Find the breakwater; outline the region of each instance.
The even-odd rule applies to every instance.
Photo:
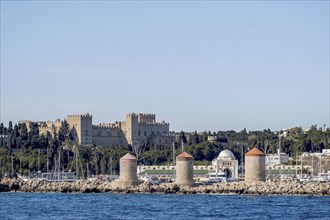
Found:
[[[154,185],[145,182],[133,187],[119,187],[112,182],[96,180],[78,180],[74,182],[49,182],[42,180],[31,180],[9,179],[7,184],[12,191],[25,192],[54,192],[69,193],[73,192],[90,193],[106,192],[123,193],[151,193],[174,194],[240,194],[263,195],[297,195],[301,194],[318,195],[330,195],[330,182],[324,183],[305,183],[298,180],[268,180],[265,182],[258,182],[250,183],[242,181],[241,182],[221,183],[215,183],[211,185],[197,185],[193,187],[181,187],[174,183],[163,183],[158,185]]]

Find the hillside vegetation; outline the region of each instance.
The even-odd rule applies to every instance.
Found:
[[[281,151],[285,152],[294,158],[302,152],[319,152],[323,149],[330,148],[330,129],[325,130],[314,125],[308,131],[304,132],[301,127],[296,127],[289,130],[284,138],[283,132],[273,132],[268,129],[261,131],[246,131],[246,129],[239,132],[233,131],[204,132],[200,133],[195,132],[191,133],[186,133],[182,131],[177,134],[177,139],[173,146],[158,145],[147,143],[137,146],[125,145],[127,146],[111,146],[105,147],[85,145],[79,145],[73,141],[70,128],[65,120],[59,131],[40,135],[37,123],[31,123],[29,129],[24,124],[14,125],[10,122],[7,127],[0,123],[0,135],[11,135],[9,146],[5,146],[2,140],[0,143],[0,174],[14,175],[17,173],[28,174],[38,171],[47,172],[47,165],[50,172],[60,165],[60,170],[69,171],[76,171],[77,166],[82,176],[87,176],[87,169],[90,174],[118,174],[119,168],[119,159],[128,152],[131,152],[138,156],[139,162],[146,165],[154,165],[173,164],[173,154],[178,155],[183,149],[195,157],[194,164],[209,164],[223,149],[230,149],[241,164],[243,154],[254,147],[257,147],[267,153],[276,153],[279,145],[281,146]],[[208,135],[216,137],[214,142],[207,142]]]

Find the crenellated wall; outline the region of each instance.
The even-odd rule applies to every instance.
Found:
[[[139,113],[138,115],[138,119],[139,123],[152,123],[156,121],[156,115],[154,114],[147,114]]]
[[[62,121],[59,119],[54,120],[56,121],[38,121],[39,134],[43,134],[46,135],[48,131],[49,132],[52,134],[55,132],[59,133],[58,132],[59,130],[62,125]]]
[[[126,117],[126,121],[122,123],[121,127],[124,133],[129,144],[137,143],[141,143],[149,141],[159,144],[171,144],[176,138],[171,136],[163,137],[169,133],[169,123],[163,122],[165,121],[159,122],[155,121],[156,117],[155,114],[130,113]]]
[[[174,140],[175,142],[175,135],[169,133],[169,124],[164,121],[160,122],[156,122],[156,114],[130,113],[126,115],[125,121],[112,123],[101,123],[97,125],[92,125],[92,115],[87,113],[85,114],[68,115],[66,119],[70,127],[73,131],[74,141],[76,141],[80,144],[103,146],[124,145],[136,143],[141,143],[149,141],[158,144],[171,145]],[[46,134],[48,130],[52,133],[59,130],[63,122],[59,119],[52,121],[42,121],[38,122],[40,134]],[[19,121],[19,123],[25,123],[29,129],[30,121],[27,120],[23,121]]]
[[[127,142],[124,134],[120,128],[113,124],[108,124],[97,125],[93,125],[93,144],[99,146],[106,146],[123,145],[127,145]]]
[[[67,117],[67,121],[71,128],[75,130],[76,136],[76,142],[77,140],[79,144],[84,144],[89,145],[87,144],[92,144],[92,140],[93,140],[92,136],[93,132],[92,123],[92,115],[91,115],[88,113],[84,114],[78,115],[68,115]]]

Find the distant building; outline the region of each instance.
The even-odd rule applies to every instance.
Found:
[[[280,164],[285,163],[289,161],[289,155],[283,152],[279,152],[279,149],[277,154],[267,154],[266,157],[266,161],[265,161],[267,166],[279,165]]]
[[[11,145],[11,136],[9,135],[5,135],[1,134],[0,137],[0,141],[2,142],[2,146],[6,147],[10,147]]]
[[[92,115],[85,113],[87,114],[72,115],[68,115],[66,119],[73,132],[74,140],[80,144],[100,146],[105,146],[135,144],[141,144],[149,142],[156,144],[171,145],[175,140],[175,134],[170,132],[169,131],[169,123],[163,122],[156,122],[156,115],[154,114],[131,113],[126,116],[126,120],[121,122],[116,121],[115,123],[102,123],[98,125],[93,125],[92,120]],[[46,134],[48,130],[51,133],[58,132],[63,122],[59,119],[52,121],[43,121],[37,122],[38,124],[40,134]],[[18,122],[21,123],[25,123],[28,129],[31,122],[27,120]]]
[[[215,173],[216,172],[220,173],[221,172],[225,173],[227,178],[231,178],[236,179],[238,178],[238,159],[237,161],[233,153],[229,150],[223,150],[219,155],[217,158],[212,161],[212,165],[215,169]]]
[[[216,137],[218,136],[210,135],[207,137],[207,141],[213,143],[217,142],[218,138]]]
[[[39,134],[42,135],[42,134],[46,135],[48,131],[51,134],[58,133],[59,130],[61,126],[63,121],[59,120],[61,119],[57,119],[54,121],[41,121],[35,122],[38,124]],[[30,126],[32,122],[28,120],[21,120],[17,122],[19,123],[17,124],[25,124],[28,130],[30,130]]]

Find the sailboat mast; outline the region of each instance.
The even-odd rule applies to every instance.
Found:
[[[40,170],[40,149],[38,149],[38,173]]]
[[[79,174],[78,176],[79,173],[78,172],[79,167],[78,169],[78,150],[76,144],[75,147],[75,156],[76,170],[76,176],[78,179]]]
[[[49,171],[49,154],[48,145],[47,148],[47,174]]]
[[[301,178],[302,176],[302,153],[301,155]]]
[[[11,153],[11,175],[13,178],[14,175],[14,171],[13,160],[13,156]]]
[[[175,143],[173,142],[172,146],[173,150],[172,148],[173,152],[173,165],[176,166],[175,157]],[[174,180],[176,177],[176,167],[174,170]]]

